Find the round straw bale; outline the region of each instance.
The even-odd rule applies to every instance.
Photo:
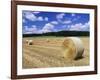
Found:
[[[48,39],[45,40],[48,42],[50,42],[50,40]]]
[[[82,57],[84,50],[84,48],[81,40],[77,37],[68,37],[63,41],[62,45],[63,53],[63,57],[69,59],[77,59]]]
[[[28,43],[28,45],[33,45],[33,40],[29,40]]]

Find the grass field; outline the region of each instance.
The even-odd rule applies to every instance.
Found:
[[[83,58],[81,59],[76,60],[72,60],[66,59],[62,57],[62,44],[63,40],[67,37],[27,37],[25,38],[24,36],[23,41],[23,48],[22,67],[25,68],[38,68],[53,67],[61,67],[76,66],[85,66],[89,65],[89,37],[80,37],[80,38],[82,41],[85,47],[85,52],[84,50]],[[33,40],[34,45],[33,43],[33,45],[28,45],[25,41],[28,40]]]

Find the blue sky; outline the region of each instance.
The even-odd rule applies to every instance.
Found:
[[[77,13],[68,13],[64,12],[66,13],[60,12],[50,12],[34,11],[27,11],[23,10],[22,13],[22,26],[23,34],[30,34],[34,33],[37,34],[49,32],[55,32],[64,30],[71,31],[89,31],[90,27],[89,21],[90,21],[89,19],[89,17],[90,19],[89,14]]]

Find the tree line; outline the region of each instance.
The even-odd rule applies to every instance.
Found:
[[[70,36],[89,36],[90,35],[89,31],[59,31],[57,32],[50,32],[39,34],[23,34],[23,37],[29,37],[42,36],[65,36],[63,37]]]

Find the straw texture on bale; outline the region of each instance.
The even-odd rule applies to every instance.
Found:
[[[74,59],[82,58],[83,53],[84,51],[84,47],[81,40],[79,39],[81,38],[75,37],[69,37],[65,39],[62,44],[63,53],[63,57],[69,59],[73,60]]]

